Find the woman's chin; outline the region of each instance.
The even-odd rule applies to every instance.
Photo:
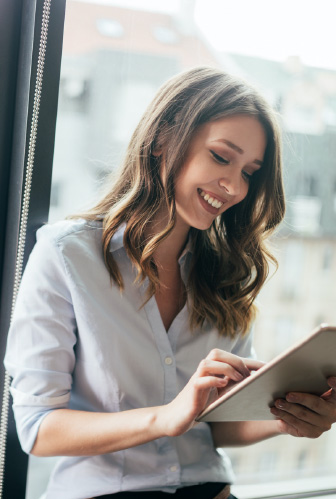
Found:
[[[191,224],[192,229],[193,228],[201,231],[208,230],[211,226],[213,222],[213,220],[211,221],[203,221],[205,222],[198,221],[193,224]]]

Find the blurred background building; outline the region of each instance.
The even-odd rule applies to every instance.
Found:
[[[50,221],[54,221],[91,204],[106,174],[119,165],[132,132],[145,108],[163,82],[178,72],[196,65],[212,65],[242,76],[259,88],[280,114],[284,137],[284,177],[288,209],[285,221],[271,243],[279,262],[279,270],[267,283],[259,297],[260,314],[256,324],[255,342],[260,359],[269,360],[322,322],[336,323],[336,288],[333,278],[336,271],[336,71],[304,66],[297,56],[280,62],[242,55],[215,52],[194,23],[195,1],[181,0],[179,12],[173,15],[70,0],[67,4],[50,214]],[[247,448],[229,450],[239,484],[286,480],[301,477],[334,475],[336,471],[335,453],[336,435],[334,431],[315,441],[282,437]],[[37,499],[31,491],[31,499]]]

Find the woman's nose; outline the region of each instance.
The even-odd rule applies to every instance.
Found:
[[[233,174],[219,179],[219,186],[225,190],[229,195],[233,196],[237,196],[240,194],[241,190],[241,186],[242,178],[240,173],[240,171],[238,175],[236,172]]]

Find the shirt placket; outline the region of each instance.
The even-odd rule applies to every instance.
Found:
[[[174,333],[176,327],[179,321],[173,322],[168,335],[164,327],[154,295],[146,304],[144,308],[154,336],[161,360],[161,362],[164,372],[164,382],[163,405],[167,404],[173,400],[177,394],[177,386],[176,365],[174,352],[169,338],[170,333]],[[181,468],[178,454],[172,438],[164,437],[157,440],[157,447],[159,454],[164,455],[165,459],[166,486],[180,485],[181,481]]]

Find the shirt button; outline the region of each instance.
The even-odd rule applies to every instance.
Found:
[[[170,467],[170,471],[175,472],[178,470],[178,466],[174,465]]]
[[[166,357],[165,359],[165,363],[166,365],[170,365],[174,362],[173,361],[171,357]]]

